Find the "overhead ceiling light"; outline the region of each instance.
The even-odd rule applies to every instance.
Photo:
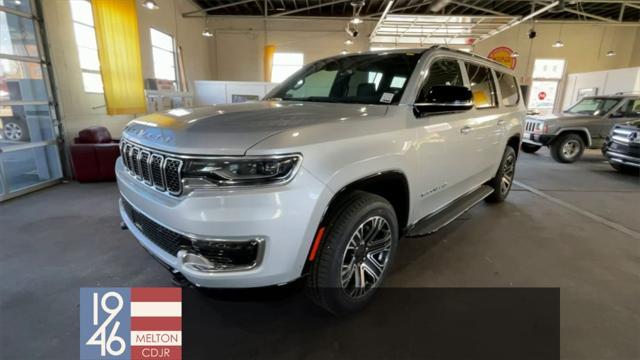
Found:
[[[356,16],[354,17],[350,20],[351,23],[355,25],[360,24],[364,21],[358,16]]]
[[[19,0],[15,0],[14,3],[16,5],[21,5],[22,2]]]
[[[608,51],[606,55],[607,57],[616,56],[616,52],[612,50],[611,50],[609,51]]]
[[[347,45],[352,45],[353,43],[354,42],[350,39],[348,39],[344,41],[344,44]]]
[[[346,55],[348,53],[346,49],[343,50],[339,53],[342,55]]]
[[[202,36],[207,37],[212,37],[215,35],[209,30],[208,26],[207,28],[206,26],[202,32]]]
[[[519,57],[519,53],[517,51],[513,51],[515,52],[512,52],[510,56],[513,58],[515,58]]]
[[[437,0],[431,4],[429,9],[433,12],[437,12],[441,10],[453,0]]]
[[[564,43],[560,40],[558,40],[551,46],[555,48],[560,48],[564,47]]]
[[[142,6],[150,10],[155,10],[159,9],[159,7],[155,1],[153,0],[144,0],[142,4]]]

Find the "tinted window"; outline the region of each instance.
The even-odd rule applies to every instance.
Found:
[[[284,100],[322,102],[377,104],[397,104],[406,86],[406,81],[412,73],[420,56],[419,54],[406,53],[384,54],[377,54],[356,55],[326,59],[311,64],[292,76],[267,96],[267,98],[280,98]]]
[[[430,67],[427,76],[428,76],[419,94],[418,99],[424,99],[428,91],[434,86],[464,86],[461,72],[457,60],[449,59],[441,59],[433,62]]]
[[[500,72],[496,72],[498,80],[498,84],[501,92],[502,102],[505,106],[513,106],[518,104],[519,98],[518,86],[515,77]]]
[[[473,96],[475,107],[481,109],[495,107],[496,103],[495,86],[492,78],[491,71],[486,67],[467,63],[466,68],[470,82],[470,86]]]

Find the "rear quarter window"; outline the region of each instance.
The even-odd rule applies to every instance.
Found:
[[[514,76],[497,71],[496,73],[501,94],[501,98],[502,103],[506,106],[514,106],[518,104],[519,100],[519,96],[518,85],[516,80]]]
[[[490,69],[484,66],[469,63],[465,63],[466,70],[469,78],[470,88],[473,95],[474,104],[477,109],[482,109],[493,108],[497,106],[495,86]]]

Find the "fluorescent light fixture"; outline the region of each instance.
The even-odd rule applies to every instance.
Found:
[[[159,7],[155,1],[153,0],[145,0],[142,2],[142,6],[150,10],[155,10],[159,9]]]
[[[346,55],[348,53],[346,49],[343,50],[339,53],[342,55]]]
[[[558,40],[551,46],[555,48],[560,48],[564,47],[564,43],[560,40]]]
[[[354,42],[350,39],[348,39],[344,41],[344,44],[347,45],[352,45],[353,43]]]
[[[611,50],[607,52],[606,56],[609,57],[616,56],[616,52],[612,50]]]
[[[354,17],[350,20],[351,23],[355,25],[360,24],[364,21],[358,16],[356,16]]]

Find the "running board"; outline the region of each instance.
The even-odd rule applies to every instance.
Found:
[[[422,236],[434,233],[454,220],[482,200],[495,191],[490,187],[486,185],[482,185],[477,189],[459,198],[448,205],[443,209],[435,213],[424,218],[417,223],[406,232],[405,236],[410,237]]]

